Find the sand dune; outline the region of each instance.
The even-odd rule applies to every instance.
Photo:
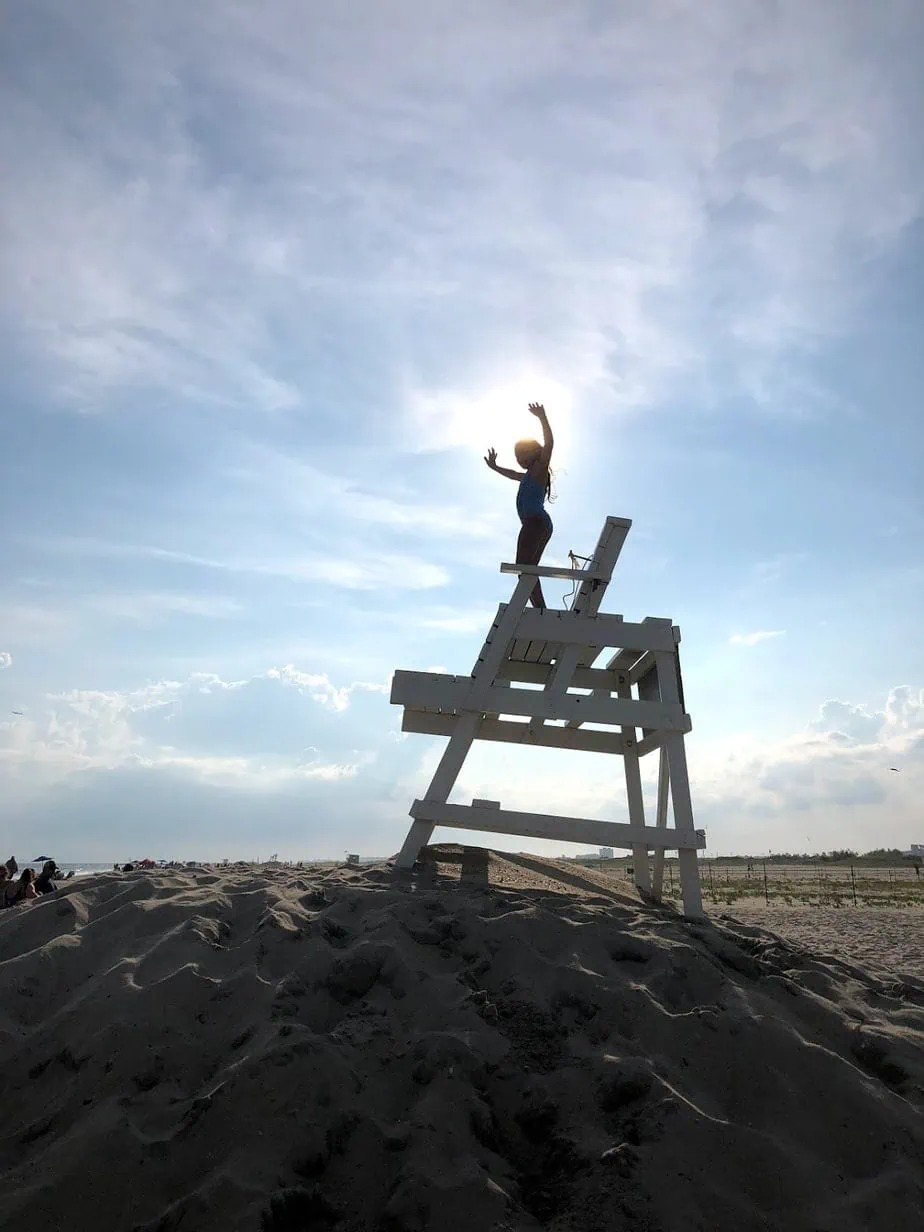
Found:
[[[597,872],[535,859],[444,847],[421,874],[394,874],[386,865],[318,870],[211,869],[91,876],[38,903],[0,913],[0,1088],[2,1099],[0,1226],[101,1232],[255,1232],[581,1229],[842,1232],[920,1227],[924,1218],[924,983],[896,979],[806,951],[752,925],[727,920],[695,925],[637,901]]]

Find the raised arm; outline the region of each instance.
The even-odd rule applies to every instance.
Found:
[[[517,482],[523,479],[525,472],[519,472],[498,466],[496,462],[496,450],[490,447],[484,459],[489,468],[501,475]]]
[[[547,475],[554,443],[554,438],[543,403],[530,403],[528,407],[529,411],[538,418],[542,426],[543,434],[542,450],[539,457],[530,469],[534,478],[544,483]]]

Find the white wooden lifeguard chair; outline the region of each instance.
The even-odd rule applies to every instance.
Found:
[[[678,648],[680,632],[670,619],[648,618],[637,624],[598,611],[632,521],[609,516],[587,568],[577,569],[503,563],[500,572],[520,575],[509,603],[501,604],[470,676],[396,670],[390,700],[404,707],[402,731],[451,737],[424,797],[413,802],[410,812],[413,822],[395,864],[400,868],[412,868],[436,825],[632,850],[636,886],[646,896],[661,901],[665,850],[677,850],[684,914],[692,919],[703,916],[697,850],[706,846],[705,832],[694,828],[684,737],[692,725],[684,707]],[[622,755],[624,765],[629,823],[504,810],[497,801],[474,799],[470,806],[447,802],[474,739]],[[568,611],[526,608],[536,577],[573,580],[576,588]],[[657,749],[660,755],[655,826],[646,825],[639,759]],[[668,826],[668,793],[673,805],[673,826]],[[612,650],[601,666],[593,666],[605,650]],[[515,688],[516,682],[543,688]]]

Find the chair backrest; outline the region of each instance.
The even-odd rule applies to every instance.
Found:
[[[570,607],[571,611],[585,615],[595,615],[605,594],[606,589],[632,523],[630,519],[609,516],[606,520],[591,559],[587,566],[588,571],[603,576],[604,580],[583,580],[576,589]]]

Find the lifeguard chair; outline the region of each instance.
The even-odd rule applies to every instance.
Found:
[[[500,572],[519,576],[509,603],[501,604],[470,676],[396,670],[390,702],[403,706],[402,731],[450,737],[426,794],[411,805],[412,824],[396,861],[398,868],[412,868],[436,825],[632,850],[636,886],[646,896],[662,899],[664,851],[677,849],[684,914],[694,919],[703,915],[696,851],[705,847],[705,832],[694,828],[684,737],[692,728],[684,704],[679,657],[680,630],[668,619],[646,617],[640,624],[599,610],[632,521],[608,516],[591,559],[584,569],[501,563]],[[476,799],[468,806],[447,801],[474,739],[621,755],[624,763],[629,823],[505,810],[498,801]],[[536,577],[574,581],[575,591],[569,608],[561,611],[526,608]],[[655,826],[646,825],[639,759],[657,750],[660,754]],[[668,825],[668,796],[673,804],[673,825]],[[516,688],[517,683],[543,687]]]

